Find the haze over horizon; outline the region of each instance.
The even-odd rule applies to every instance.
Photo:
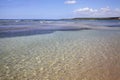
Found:
[[[119,6],[120,0],[0,0],[0,19],[58,19],[67,18],[84,17],[120,17],[120,4]]]

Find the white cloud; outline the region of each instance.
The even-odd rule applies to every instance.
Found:
[[[108,12],[112,10],[108,7],[103,8],[99,9],[104,12]]]
[[[116,8],[118,9],[112,9],[108,7],[97,9],[90,8],[86,7],[87,8],[81,8],[74,10],[74,12],[77,16],[84,17],[105,17],[116,16],[120,16],[120,9]]]
[[[79,13],[83,13],[92,12],[96,12],[97,10],[90,8],[86,7],[84,8],[76,9],[75,12]]]
[[[67,4],[76,4],[76,0],[68,0],[63,3]]]

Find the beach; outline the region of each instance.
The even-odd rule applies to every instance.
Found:
[[[75,29],[80,29],[71,31],[73,26],[69,29],[65,27],[66,25],[65,26],[61,24],[60,26],[64,27],[64,30],[62,27],[63,30],[60,29],[60,27],[54,28],[53,27],[52,32],[45,34],[28,35],[20,36],[10,36],[10,35],[6,37],[1,36],[0,41],[0,80],[120,80],[120,27],[114,27],[116,28],[111,27],[107,27],[103,26],[99,27],[92,26],[80,27],[76,25]],[[9,30],[7,29],[1,29],[1,32],[9,32]],[[46,30],[46,28],[40,28],[40,30]],[[52,28],[48,26],[47,30]],[[18,31],[24,30],[20,28]],[[27,31],[27,28],[23,29]],[[58,24],[54,24],[55,26]],[[14,33],[14,29],[12,29],[13,31]],[[69,26],[71,25],[70,23]]]

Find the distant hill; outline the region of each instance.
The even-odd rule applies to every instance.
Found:
[[[65,19],[61,19],[64,20],[120,20],[120,17],[107,17],[105,18],[77,18]]]

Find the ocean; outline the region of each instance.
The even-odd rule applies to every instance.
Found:
[[[120,21],[118,20],[33,20],[29,19],[31,20],[0,20],[0,80],[120,80]]]
[[[6,37],[24,36],[30,35],[41,34],[47,34],[52,33],[56,31],[71,31],[71,30],[75,31],[83,29],[83,30],[86,29],[93,29],[93,27],[100,28],[101,26],[104,27],[113,27],[117,28],[115,27],[120,27],[120,20],[54,20],[38,19],[2,19],[4,20],[0,20],[0,36],[1,38]],[[76,29],[76,26],[79,26],[79,28],[77,27]],[[89,28],[87,27],[85,26],[89,26]],[[72,24],[72,28],[71,26]]]

